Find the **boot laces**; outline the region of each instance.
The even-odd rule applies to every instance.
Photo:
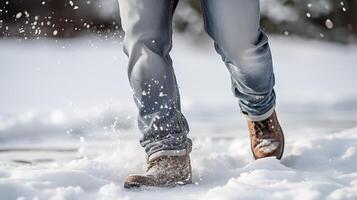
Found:
[[[273,129],[275,128],[273,124],[273,120],[270,118],[267,119],[262,121],[253,122],[254,126],[254,128],[258,134],[258,136],[262,136],[264,135],[264,131],[263,130],[267,127],[269,127]]]

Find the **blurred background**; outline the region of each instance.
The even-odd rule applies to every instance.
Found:
[[[104,34],[116,32],[121,29],[120,18],[117,0],[34,0],[30,1],[22,0],[5,0],[0,2],[0,37],[6,38],[11,37],[20,37],[26,39],[31,39],[41,37],[48,37],[67,38],[78,37],[88,34]],[[343,42],[352,42],[357,35],[357,2],[354,0],[344,0],[340,1],[330,0],[261,0],[262,18],[262,27],[266,32],[282,35],[298,35],[303,37]],[[175,15],[174,24],[175,29],[180,32],[189,32],[198,37],[202,36],[203,32],[202,18],[200,12],[200,4],[198,0],[181,0],[180,5]]]

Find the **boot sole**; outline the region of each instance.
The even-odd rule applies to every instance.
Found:
[[[140,188],[141,186],[141,184],[140,183],[132,182],[126,182],[125,181],[124,186],[125,189]]]
[[[184,181],[179,181],[171,184],[159,185],[146,185],[135,182],[125,182],[124,184],[124,188],[127,189],[132,189],[139,188],[143,186],[144,187],[160,187],[162,188],[167,187],[167,188],[179,186],[183,186],[188,184],[192,184],[192,180],[188,180],[190,181],[182,182]]]

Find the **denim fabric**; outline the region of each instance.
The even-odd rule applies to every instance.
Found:
[[[123,30],[125,31],[124,44],[124,52],[129,56],[128,75],[130,83],[133,90],[133,96],[139,111],[138,120],[138,126],[143,135],[140,141],[150,159],[156,155],[178,155],[188,153],[191,143],[187,135],[189,131],[188,124],[180,109],[180,97],[172,63],[169,53],[172,46],[172,17],[177,4],[177,0],[119,0]],[[202,11],[205,23],[205,30],[213,40],[215,49],[221,56],[231,76],[233,93],[238,99],[241,110],[250,120],[257,121],[264,120],[272,114],[275,105],[274,76],[271,55],[267,37],[260,28],[259,21],[259,0],[201,0]]]

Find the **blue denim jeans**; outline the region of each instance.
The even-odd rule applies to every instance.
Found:
[[[178,0],[119,0],[123,31],[125,31],[124,44],[124,51],[129,57],[128,75],[134,99],[139,111],[138,126],[143,135],[140,142],[145,149],[149,160],[164,155],[183,155],[189,153],[191,146],[191,141],[187,136],[189,129],[188,124],[180,109],[180,98],[171,58],[169,54],[172,46],[172,17],[177,4]],[[262,31],[259,24],[260,16],[259,0],[200,0],[205,24],[205,30],[213,40],[215,49],[221,56],[231,76],[233,93],[239,100],[239,105],[242,112],[249,120],[258,121],[266,119],[273,113],[275,104],[274,77],[271,55],[267,37]]]

